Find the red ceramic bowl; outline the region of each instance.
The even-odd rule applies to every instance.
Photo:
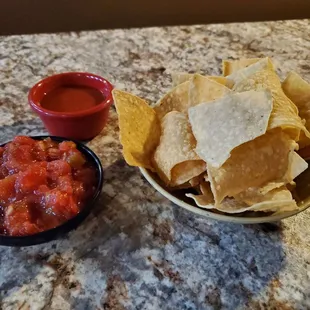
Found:
[[[113,102],[112,93],[113,86],[105,79],[99,76],[93,74],[81,72],[69,72],[51,76],[42,80],[32,87],[28,96],[28,101],[31,107],[39,116],[50,134],[55,136],[59,136],[70,139],[83,140],[91,139],[92,138],[99,134],[107,122],[110,107]],[[104,101],[91,108],[85,110],[74,112],[57,112],[46,109],[41,106],[41,101],[46,94],[59,87],[68,85],[73,86],[84,86],[94,88],[100,91],[104,96]]]

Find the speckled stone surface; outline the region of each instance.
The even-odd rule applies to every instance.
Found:
[[[245,226],[212,221],[195,215],[172,204],[153,189],[143,178],[137,169],[127,166],[122,159],[118,136],[117,115],[112,107],[109,123],[100,136],[87,143],[101,158],[105,171],[105,181],[101,198],[92,215],[76,230],[63,239],[46,244],[21,249],[0,247],[0,309],[78,309],[150,309],[310,309],[310,210],[277,224],[253,225]],[[209,74],[220,74],[221,59],[229,58],[272,56],[282,78],[292,68],[310,81],[310,21],[297,21],[217,25],[87,32],[64,34],[0,37],[0,142],[4,142],[19,134],[32,135],[46,133],[39,119],[32,113],[27,105],[27,90],[43,76],[65,71],[85,70],[105,76],[118,87],[131,91],[154,102],[170,87],[171,81],[167,72],[175,70],[198,71]]]

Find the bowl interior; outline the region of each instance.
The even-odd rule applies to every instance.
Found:
[[[29,103],[36,111],[47,114],[52,115],[58,116],[62,115],[73,116],[82,114],[86,114],[93,113],[108,106],[110,106],[113,101],[112,98],[112,93],[113,86],[107,80],[102,77],[90,73],[84,72],[67,72],[50,76],[42,80],[33,86],[30,91],[28,97]],[[57,88],[61,86],[85,86],[97,89],[104,95],[104,100],[99,104],[94,107],[85,110],[74,112],[58,112],[46,109],[41,106],[41,102],[44,96],[48,93]]]
[[[33,235],[25,236],[12,236],[0,235],[0,245],[15,246],[27,246],[47,242],[58,238],[62,236],[66,233],[76,228],[89,214],[96,201],[100,195],[103,183],[103,169],[101,163],[99,159],[94,152],[82,143],[74,140],[70,140],[76,143],[77,148],[96,169],[96,187],[93,196],[87,201],[82,209],[76,216],[72,218],[60,225],[56,227]],[[67,141],[69,140],[62,137],[48,136],[31,136],[32,139],[37,140],[42,140],[48,138],[48,137],[57,142]],[[6,145],[5,143],[0,146]]]
[[[270,222],[274,222],[292,216],[301,212],[308,208],[310,205],[310,169],[308,169],[296,178],[296,187],[293,193],[294,197],[300,209],[293,211],[280,214],[270,214],[262,212],[245,212],[238,214],[226,214],[216,210],[209,210],[198,207],[193,200],[185,196],[185,193],[189,193],[189,190],[180,190],[172,191],[166,187],[156,174],[144,168],[139,168],[142,174],[151,185],[164,196],[175,204],[194,213],[216,220],[236,223],[241,224],[253,224]]]

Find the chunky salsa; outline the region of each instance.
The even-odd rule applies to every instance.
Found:
[[[13,141],[0,148],[0,234],[15,236],[31,235],[57,226],[78,214],[84,204],[85,200],[93,195],[96,178],[96,169],[87,162],[84,156],[76,147],[75,142],[65,141],[60,143],[53,141],[49,138],[44,140],[35,140],[25,136],[16,136]]]

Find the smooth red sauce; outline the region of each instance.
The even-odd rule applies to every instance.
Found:
[[[17,136],[13,141],[0,148],[0,234],[15,236],[31,235],[57,226],[78,214],[83,207],[86,199],[92,196],[95,190],[96,174],[95,168],[88,163],[83,154],[76,149],[76,145],[69,141],[58,143],[49,139],[38,141],[22,136]]]
[[[85,86],[61,86],[53,90],[45,95],[41,101],[41,106],[48,110],[59,112],[75,112],[89,109],[99,104],[104,101],[104,95],[97,89]]]

